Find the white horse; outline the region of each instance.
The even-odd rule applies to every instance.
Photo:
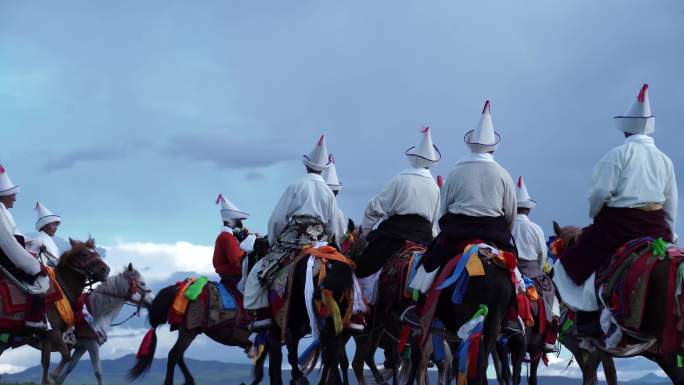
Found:
[[[145,307],[150,304],[153,298],[151,291],[146,288],[146,284],[140,273],[130,263],[127,268],[117,275],[109,278],[90,293],[88,301],[96,327],[106,332],[110,327],[112,322],[120,313],[123,307],[127,303],[140,307]],[[97,339],[91,338],[81,338],[76,341],[75,349],[65,368],[56,380],[56,384],[63,384],[68,374],[72,371],[86,351],[89,353],[91,362],[98,385],[102,385],[103,373],[99,353],[99,345]]]

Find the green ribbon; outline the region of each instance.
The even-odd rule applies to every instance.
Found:
[[[677,368],[682,368],[684,366],[683,363],[683,357],[679,354],[677,354],[676,358],[676,362]]]
[[[487,305],[483,304],[482,303],[479,307],[478,311],[475,313],[471,319],[473,319],[481,315],[482,315],[485,319],[488,313],[488,309]]]
[[[0,342],[3,343],[7,343],[9,340],[10,334],[8,333],[4,333],[0,334]]]
[[[659,238],[654,241],[651,243],[652,251],[653,255],[657,257],[665,257],[667,254],[667,243],[661,238]]]
[[[186,289],[185,294],[186,298],[191,301],[196,301],[200,294],[201,294],[204,287],[208,282],[208,278],[204,276],[201,276]]]

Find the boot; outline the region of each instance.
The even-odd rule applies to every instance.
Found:
[[[269,328],[272,324],[272,320],[270,310],[270,308],[260,308],[262,309],[250,310],[250,314],[252,321],[248,326],[248,330],[257,332],[255,331],[263,330]]]

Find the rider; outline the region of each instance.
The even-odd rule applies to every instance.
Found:
[[[439,189],[429,169],[441,159],[441,153],[433,143],[430,128],[426,127],[421,130],[422,136],[418,145],[410,148],[405,152],[411,167],[401,172],[390,181],[380,194],[370,200],[367,206],[361,228],[361,232],[368,241],[368,245],[358,259],[356,272],[367,302],[371,305],[375,303],[379,275],[388,259],[402,248],[407,240],[428,246],[433,238],[433,226],[439,207]],[[380,222],[374,231],[373,227]]]
[[[12,182],[3,166],[0,164],[0,264],[17,279],[24,282],[29,295],[30,308],[26,315],[25,324],[28,328],[44,329],[48,326],[44,323],[45,307],[45,300],[44,295],[49,287],[49,280],[39,261],[24,248],[25,243],[23,234],[17,229],[15,221],[9,210],[14,206],[19,187]]]
[[[464,140],[472,152],[459,161],[448,176],[441,191],[440,214],[439,224],[441,231],[427,251],[410,286],[425,293],[429,290],[439,270],[448,260],[462,251],[464,246],[463,242],[472,239],[481,239],[507,251],[515,251],[511,229],[517,210],[515,186],[509,173],[494,160],[493,155],[501,138],[494,130],[490,108],[490,102],[486,101],[482,112],[482,116],[477,128],[466,133]],[[406,322],[416,324],[416,314],[406,313]]]
[[[320,174],[331,165],[324,138],[322,135],[311,153],[302,157],[308,174],[292,184],[284,191],[269,220],[268,229],[270,248],[269,253],[256,264],[249,273],[246,284],[244,301],[246,309],[252,313],[253,321],[249,328],[253,330],[265,328],[272,324],[267,293],[267,287],[282,264],[286,264],[306,246],[321,242],[341,243],[344,236],[344,222],[340,217],[335,196]]]
[[[241,244],[233,233],[238,229],[243,228],[242,221],[248,218],[249,214],[240,211],[233,203],[228,200],[220,193],[215,203],[222,205],[220,212],[223,223],[220,234],[216,237],[213,259],[214,269],[221,279],[221,283],[232,293],[239,291],[238,286],[243,274],[242,263],[244,252],[241,248]]]
[[[558,320],[560,316],[559,305],[555,296],[555,289],[551,281],[545,273],[547,250],[544,233],[541,227],[529,219],[529,214],[536,205],[535,201],[531,199],[523,179],[519,176],[516,193],[518,208],[512,230],[518,253],[518,266],[521,273],[539,283],[543,290],[543,297],[547,324],[543,349],[546,353],[555,351],[554,344],[556,339]]]
[[[36,202],[35,210],[37,214],[37,221],[35,227],[38,233],[34,238],[28,241],[27,249],[34,255],[38,255],[43,247],[53,258],[48,258],[47,264],[53,266],[61,255],[61,251],[54,241],[54,237],[62,220],[61,217],[53,213],[39,202]]]
[[[672,160],[657,148],[651,135],[655,129],[655,118],[652,113],[648,92],[648,85],[644,83],[636,100],[624,116],[615,116],[618,129],[624,133],[625,143],[609,151],[596,165],[593,172],[589,214],[594,223],[583,229],[578,240],[564,251],[555,265],[554,280],[562,300],[577,312],[576,322],[578,333],[588,335],[600,335],[598,306],[594,290],[594,272],[610,258],[620,246],[633,239],[646,236],[659,237],[668,242],[676,242],[675,227],[678,197],[675,173]]]

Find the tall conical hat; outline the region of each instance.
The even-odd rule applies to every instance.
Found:
[[[635,134],[652,134],[655,130],[655,117],[652,113],[649,97],[648,84],[644,84],[641,89],[637,97],[625,115],[619,116],[615,116],[615,118],[618,129],[626,133]]]
[[[15,185],[11,180],[4,167],[0,163],[0,196],[7,196],[19,193],[19,186]]]
[[[50,223],[57,222],[62,222],[61,217],[55,214],[48,209],[39,202],[36,202],[35,210],[37,214],[37,221],[35,226],[36,230],[40,231],[44,226]]]
[[[489,99],[485,103],[480,121],[477,128],[468,132],[464,137],[464,141],[470,148],[472,152],[481,153],[495,151],[500,140],[500,135],[494,131]]]
[[[221,209],[220,211],[222,219],[225,221],[240,219],[247,219],[249,216],[249,214],[243,212],[238,209],[233,203],[228,200],[221,194],[217,197],[216,204],[221,204]]]
[[[321,135],[318,141],[312,151],[307,155],[303,155],[303,163],[310,168],[317,171],[322,171],[329,167],[330,163],[324,135]]]
[[[521,175],[518,180],[516,191],[517,205],[518,207],[523,208],[533,209],[536,205],[535,201],[531,199],[523,179]]]
[[[326,182],[326,184],[330,187],[332,191],[341,191],[342,185],[340,181],[336,170],[334,154],[330,154],[330,163],[329,167],[322,172],[322,176]]]
[[[415,167],[421,168],[425,167],[430,168],[441,159],[441,154],[437,147],[433,143],[431,135],[431,130],[428,126],[421,129],[422,136],[420,141],[417,146],[414,146],[408,149],[405,153],[408,158],[410,163]]]

